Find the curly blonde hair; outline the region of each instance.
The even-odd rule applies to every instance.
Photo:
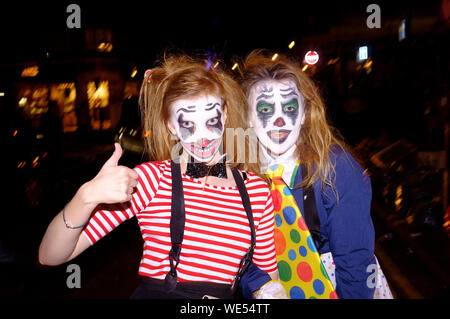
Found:
[[[177,99],[195,97],[205,94],[211,94],[223,98],[223,107],[227,109],[227,116],[224,126],[223,145],[225,154],[233,154],[232,158],[228,158],[227,162],[233,167],[242,164],[240,168],[259,173],[259,164],[246,161],[238,164],[237,155],[237,143],[227,143],[225,133],[227,128],[241,128],[246,129],[247,125],[244,115],[247,105],[247,100],[240,86],[230,75],[223,71],[209,66],[206,60],[184,54],[164,56],[158,66],[146,72],[140,91],[139,101],[144,131],[149,133],[145,140],[146,150],[151,160],[160,161],[175,157],[173,151],[178,142],[171,134],[167,126],[170,116],[170,107]],[[248,140],[246,139],[244,148],[248,149]],[[234,146],[233,150],[226,148],[230,145]]]
[[[298,187],[307,187],[311,186],[319,179],[326,185],[331,186],[334,190],[334,181],[331,179],[335,172],[334,164],[330,159],[330,147],[335,146],[348,149],[339,132],[330,125],[327,120],[325,106],[321,97],[313,81],[303,72],[298,64],[280,53],[274,62],[265,50],[253,50],[246,58],[243,64],[240,82],[241,86],[248,98],[251,90],[258,82],[265,80],[277,80],[290,79],[295,82],[299,91],[304,97],[304,105],[306,114],[304,123],[301,129],[299,137],[296,143],[296,147],[297,156],[306,167],[307,171],[306,177],[301,184],[295,186]],[[248,119],[250,110],[247,110],[246,116]]]

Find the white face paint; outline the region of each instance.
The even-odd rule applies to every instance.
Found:
[[[252,87],[249,97],[249,103],[251,110],[250,123],[254,128],[257,136],[260,142],[273,156],[277,156],[281,155],[293,147],[298,139],[305,118],[304,107],[304,98],[299,92],[295,83],[292,79],[279,81],[275,80],[264,80],[257,83]]]
[[[219,149],[222,141],[225,119],[223,109],[223,103],[221,99],[214,95],[206,95],[204,96],[176,100],[171,106],[171,115],[169,121],[168,126],[172,133],[177,135],[185,151],[192,156],[198,161],[203,162],[208,162],[212,160]]]

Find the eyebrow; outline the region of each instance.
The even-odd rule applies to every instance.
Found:
[[[269,99],[273,97],[273,93],[272,95],[268,95],[263,93],[259,95],[256,99],[256,101],[257,101],[263,98]]]
[[[286,94],[282,94],[280,93],[280,95],[284,98],[289,97],[287,96],[293,95],[298,96],[293,87],[290,87],[286,89],[280,89],[280,92],[281,92],[285,93],[286,91]]]
[[[180,111],[191,113],[196,111],[194,110],[190,110],[183,108],[181,108],[177,110],[176,113],[178,113]],[[195,108],[195,106],[186,106],[189,108]]]
[[[211,105],[213,106],[209,107],[210,108],[205,108],[205,111],[208,111],[214,108],[218,105],[220,106],[220,103],[217,102],[213,104],[213,105],[211,104],[213,103],[209,103],[205,106],[209,106]]]
[[[290,96],[297,96],[298,98],[298,95],[293,91],[287,94],[279,94],[284,98],[286,98]]]

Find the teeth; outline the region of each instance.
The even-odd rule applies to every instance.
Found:
[[[216,143],[217,142],[212,142],[205,148],[204,148],[194,145],[194,149],[201,152],[206,152],[210,150]]]

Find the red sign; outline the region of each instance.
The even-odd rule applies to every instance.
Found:
[[[310,65],[313,65],[317,63],[319,59],[319,56],[317,52],[315,51],[308,51],[305,56],[305,62]]]

